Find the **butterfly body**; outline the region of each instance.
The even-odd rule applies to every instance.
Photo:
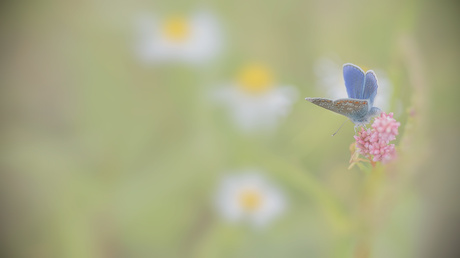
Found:
[[[347,117],[357,126],[368,124],[373,117],[379,115],[382,111],[378,108],[373,106],[374,99],[377,93],[378,86],[377,79],[374,72],[371,70],[365,73],[362,69],[355,65],[347,63],[343,67],[343,69],[345,84],[347,90],[348,98],[334,100],[323,98],[306,98],[307,101],[324,108]]]

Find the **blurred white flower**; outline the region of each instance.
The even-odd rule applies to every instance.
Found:
[[[320,91],[325,93],[325,97],[333,99],[346,98],[347,94],[343,77],[343,64],[339,61],[323,57],[318,60],[315,64],[314,71],[317,77],[317,86]],[[377,94],[373,105],[385,111],[390,107],[390,103],[393,87],[385,72],[379,69],[371,69],[376,73],[379,85]],[[366,67],[360,66],[365,71],[367,71]]]
[[[207,12],[201,11],[195,13],[188,17],[178,16],[173,16],[162,19],[151,16],[145,16],[141,18],[138,24],[138,30],[139,34],[136,49],[140,59],[144,61],[157,63],[162,62],[182,62],[196,64],[207,61],[214,57],[219,51],[222,45],[222,36],[216,18]]]
[[[256,170],[249,170],[242,174],[228,175],[223,178],[219,186],[216,198],[216,205],[219,211],[224,218],[232,222],[245,221],[256,226],[264,226],[282,213],[286,207],[286,202],[283,194]]]
[[[250,64],[242,69],[236,80],[225,87],[217,90],[214,96],[217,101],[228,109],[232,118],[238,127],[244,131],[251,131],[270,130],[275,128],[280,118],[288,114],[294,101],[297,97],[297,92],[295,88],[291,86],[281,86],[274,83],[272,72],[264,66],[259,64]]]

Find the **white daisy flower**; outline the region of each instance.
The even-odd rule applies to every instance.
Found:
[[[139,33],[137,45],[136,49],[140,59],[147,62],[161,63],[162,62],[182,62],[196,64],[210,60],[218,53],[222,45],[222,39],[217,20],[210,13],[201,11],[193,14],[189,17],[177,16],[168,17],[161,19],[151,16],[146,16],[140,19],[138,26]]]
[[[317,85],[318,89],[326,94],[325,97],[333,99],[346,98],[347,94],[343,77],[343,67],[341,62],[339,61],[323,57],[318,60],[315,65],[314,70],[317,77]],[[386,73],[379,69],[372,69],[376,73],[378,80],[379,88],[373,105],[383,110],[388,110],[393,89],[393,85],[386,75]],[[366,71],[365,67],[359,66]]]
[[[245,221],[255,226],[263,226],[270,222],[280,215],[286,209],[286,202],[282,193],[257,171],[253,170],[249,170],[244,174],[228,175],[223,178],[219,186],[216,198],[216,206],[221,215],[226,219],[233,222]]]
[[[244,131],[251,131],[270,130],[275,128],[281,118],[288,114],[292,105],[297,97],[297,92],[295,88],[290,86],[275,85],[272,72],[264,66],[259,64],[250,64],[242,69],[235,81],[216,91],[215,98],[228,109],[232,118],[237,126]]]

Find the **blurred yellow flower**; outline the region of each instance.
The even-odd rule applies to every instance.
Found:
[[[250,93],[262,93],[266,92],[272,88],[273,84],[273,74],[270,69],[262,65],[258,64],[252,64],[243,68],[240,72],[238,79],[238,85],[241,89]]]
[[[274,76],[272,71],[266,66],[259,64],[250,64],[243,67],[236,77],[233,83],[230,83],[223,87],[216,90],[214,96],[216,102],[226,107],[237,128],[245,132],[250,132],[271,131],[276,127],[282,117],[287,116],[293,104],[297,97],[297,91],[293,86],[277,85],[274,81]]]
[[[182,42],[186,40],[190,35],[190,26],[187,21],[184,17],[176,16],[178,17],[173,17],[165,20],[163,26],[163,32],[166,38],[170,39],[172,41],[178,42]]]
[[[233,222],[244,221],[256,226],[262,226],[266,225],[280,215],[286,208],[286,201],[284,196],[279,189],[270,182],[257,170],[250,169],[239,172],[242,174],[227,175],[222,179],[217,191],[216,200],[216,206],[220,214],[226,219]]]
[[[261,194],[257,191],[252,190],[254,189],[247,189],[246,191],[242,191],[239,196],[239,201],[241,206],[244,210],[248,212],[252,212],[258,209],[259,209],[262,204],[263,200]]]
[[[138,34],[137,38],[136,51],[140,60],[147,62],[159,63],[166,62],[179,62],[197,64],[208,61],[217,55],[221,49],[222,43],[222,34],[216,18],[209,12],[200,11],[191,14],[190,16],[172,16],[160,19],[151,15],[140,17],[138,24]]]

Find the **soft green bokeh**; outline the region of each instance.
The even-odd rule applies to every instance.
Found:
[[[458,6],[455,2],[417,1],[267,1],[253,0],[189,2],[185,1],[60,1],[2,2],[0,81],[2,85],[2,146],[1,159],[2,249],[7,257],[436,257],[440,250],[455,250],[448,239],[459,234],[447,230],[460,211],[455,200],[459,193],[455,188],[458,169],[454,162],[458,145],[459,45]],[[389,112],[393,111],[401,125],[397,142],[399,157],[396,162],[371,169],[368,164],[348,170],[350,155],[349,146],[353,141],[353,126],[349,123],[334,137],[329,136],[345,119],[302,100],[306,97],[325,94],[318,90],[314,66],[319,58],[337,57],[346,62],[385,70],[394,87]],[[150,13],[161,16],[173,13],[187,14],[204,7],[218,18],[225,37],[224,51],[214,60],[201,66],[182,64],[146,65],[137,59],[134,52],[135,21],[139,14]],[[207,100],[210,92],[232,80],[240,67],[251,61],[262,62],[274,70],[278,83],[295,86],[300,95],[292,110],[272,134],[245,134],[237,130],[224,109]],[[244,223],[232,224],[221,219],[213,205],[213,197],[220,178],[225,172],[248,167],[260,169],[285,192],[289,205],[285,213],[262,230],[255,230]]]

